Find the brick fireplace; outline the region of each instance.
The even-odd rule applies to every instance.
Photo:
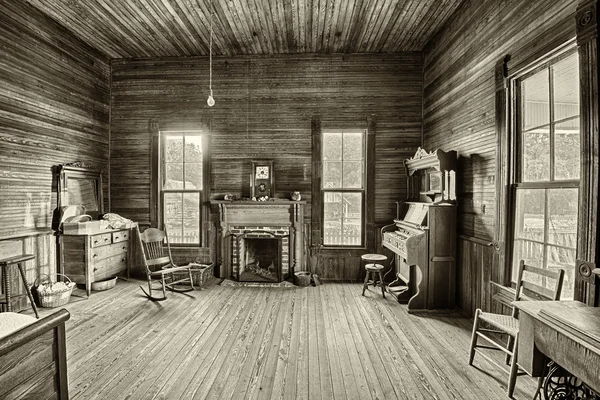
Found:
[[[232,255],[233,275],[240,281],[255,281],[280,282],[289,272],[289,239],[284,229],[273,230],[270,226],[265,229],[233,229],[233,233],[236,242],[232,250]]]
[[[306,202],[296,202],[285,200],[279,200],[263,202],[251,201],[224,201],[217,200],[210,203],[219,205],[219,257],[220,265],[216,270],[219,277],[234,279],[240,281],[267,282],[279,282],[289,278],[293,272],[305,270],[305,263],[303,251],[304,246],[303,207]]]

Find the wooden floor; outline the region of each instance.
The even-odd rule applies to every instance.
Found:
[[[223,287],[215,284],[202,291],[192,292],[195,297],[171,293],[167,301],[155,304],[144,297],[135,279],[128,282],[120,281],[114,289],[104,292],[94,292],[89,300],[74,296],[66,308],[72,313],[67,325],[67,340],[69,387],[71,399],[286,399],[505,399],[507,376],[480,357],[475,359],[475,368],[466,364],[472,320],[452,316],[417,316],[407,314],[405,306],[381,297],[381,293],[371,290],[361,297],[361,284],[327,283],[319,287],[281,288]],[[532,378],[520,377],[517,382],[516,399],[532,399],[535,384]],[[43,309],[43,316],[52,311]]]

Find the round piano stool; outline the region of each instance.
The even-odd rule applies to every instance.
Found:
[[[361,261],[363,265],[370,264],[380,264],[384,265],[387,260],[387,256],[380,254],[363,254],[361,257]]]
[[[30,254],[26,254],[18,256],[0,259],[0,265],[2,277],[2,293],[4,296],[4,301],[0,301],[0,303],[5,303],[5,311],[12,312],[11,295],[11,266],[16,265],[18,269],[24,286],[34,312],[37,318],[39,318],[38,311],[27,281],[24,266],[24,262],[35,258],[35,256]]]
[[[370,279],[374,287],[377,282],[377,278],[378,278],[382,293],[383,298],[385,298],[385,287],[382,274],[384,266],[380,264],[374,264],[372,263],[365,266],[366,273],[363,288],[362,295],[364,296],[366,290],[368,286]]]

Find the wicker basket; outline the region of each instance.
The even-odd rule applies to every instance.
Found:
[[[193,285],[198,289],[202,287],[209,279],[213,277],[213,272],[214,264],[202,264],[193,262],[188,264],[191,273]],[[182,271],[177,271],[170,273],[167,279],[167,283],[169,283],[188,278],[188,273],[187,269]],[[163,267],[163,269],[168,269],[168,267]],[[183,282],[182,285],[186,285]]]
[[[210,264],[190,263],[189,265],[192,273],[193,284],[199,288],[203,286],[209,280],[213,277],[214,264]]]
[[[57,273],[57,275],[61,275],[67,280],[66,284],[67,288],[59,291],[49,291],[45,290],[46,285],[51,285],[54,283],[48,275],[41,275],[34,283],[33,289],[35,290],[40,306],[46,308],[52,308],[62,306],[68,303],[72,292],[76,285],[65,275]],[[43,276],[47,279],[42,279]]]
[[[186,265],[190,267],[190,271],[192,274],[192,282],[196,288],[201,288],[209,279],[213,277],[213,264],[201,264],[193,262]],[[179,271],[171,272],[167,278],[167,283],[175,282],[181,279],[185,279],[188,277],[188,273],[185,269],[184,271]],[[181,283],[181,285],[185,285],[188,283]],[[163,267],[163,269],[168,269],[168,267]]]

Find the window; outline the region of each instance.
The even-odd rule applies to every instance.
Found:
[[[550,270],[565,269],[565,279],[561,298],[572,299],[574,295],[574,288],[577,240],[577,229],[581,147],[580,143],[579,64],[577,52],[569,52],[541,65],[534,70],[514,80],[512,87],[515,92],[514,101],[517,155],[515,173],[512,189],[514,202],[512,264],[512,280],[516,282],[519,260],[524,259],[526,263]]]
[[[323,208],[322,230],[323,234],[323,246],[363,246],[365,183],[365,135],[363,131],[335,131],[335,132],[322,132],[322,169],[321,192]]]
[[[161,132],[160,149],[159,154],[160,164],[159,195],[162,214],[162,226],[166,227],[171,244],[201,245],[202,241],[202,232],[203,214],[202,210],[203,192],[206,188],[204,168],[207,140],[200,132],[191,132]]]

